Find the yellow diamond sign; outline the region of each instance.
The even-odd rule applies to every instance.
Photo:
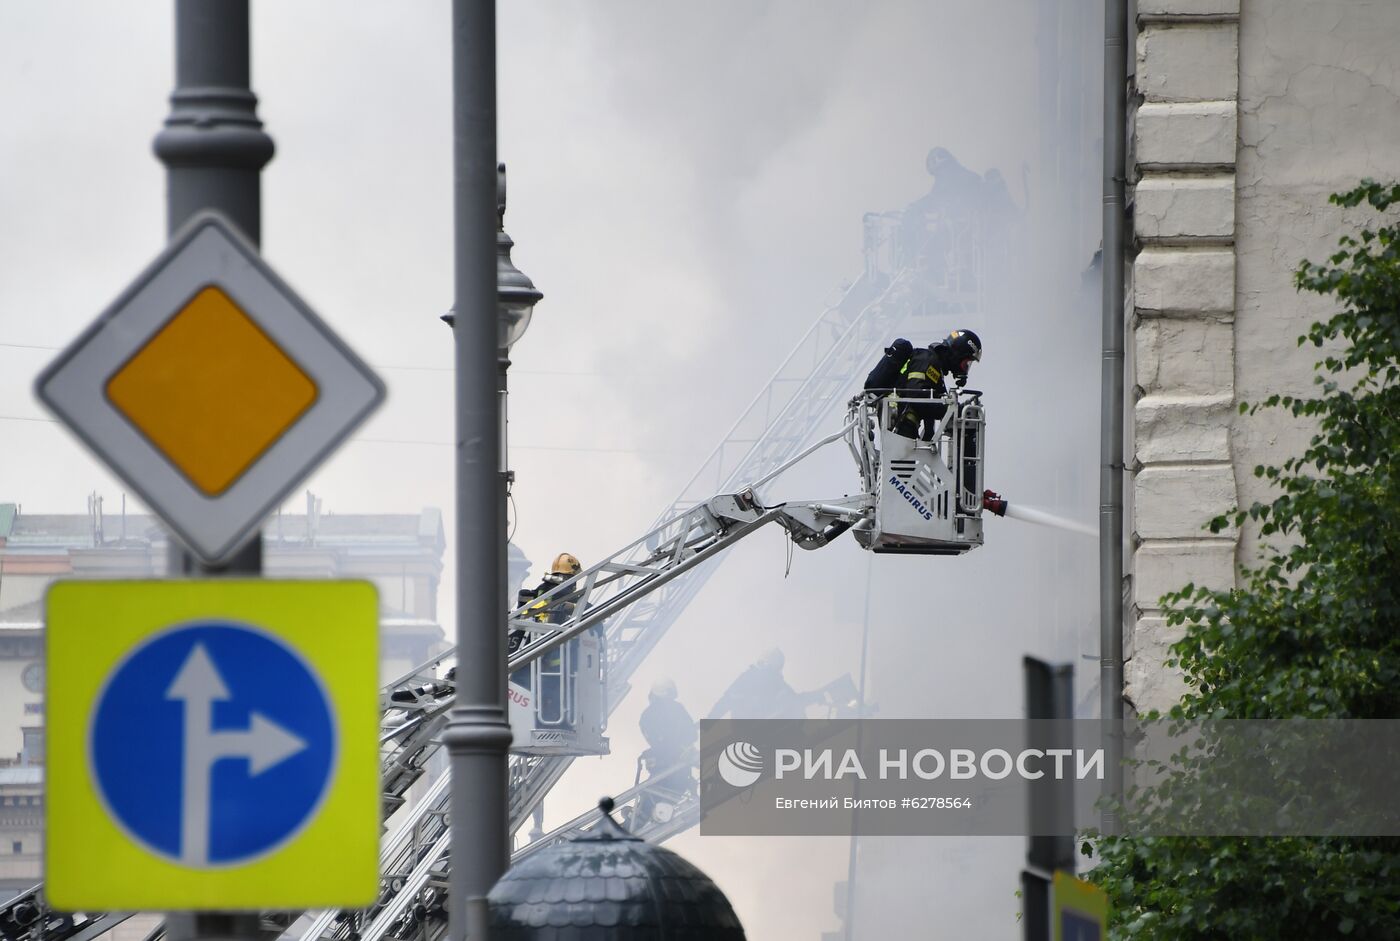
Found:
[[[36,385],[37,396],[161,517],[180,540],[210,564],[224,561],[257,534],[260,523],[385,398],[384,384],[274,272],[229,222],[217,213],[203,213],[191,221],[109,309],[41,375]]]
[[[317,392],[315,384],[219,287],[206,286],[107,382],[106,393],[115,406],[205,494],[221,494],[314,402]]]

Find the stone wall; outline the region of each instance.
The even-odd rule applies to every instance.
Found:
[[[1330,255],[1350,221],[1370,213],[1347,213],[1327,203],[1328,194],[1352,188],[1361,178],[1400,180],[1400,4],[1389,0],[1244,0],[1240,32],[1240,112],[1237,203],[1236,394],[1241,401],[1256,402],[1272,394],[1309,394],[1319,351],[1310,345],[1299,348],[1296,341],[1313,322],[1329,317],[1335,308],[1330,299],[1294,291],[1291,274],[1303,258],[1320,262]],[[1280,411],[1263,411],[1234,422],[1232,442],[1241,505],[1273,499],[1263,482],[1251,473],[1258,463],[1277,463],[1305,448],[1312,431]],[[1244,531],[1239,560],[1250,564],[1258,555],[1254,530]]]
[[[1297,346],[1297,338],[1334,308],[1327,299],[1295,292],[1291,275],[1301,259],[1325,259],[1350,220],[1327,202],[1328,194],[1350,188],[1361,178],[1400,179],[1400,62],[1394,50],[1400,31],[1400,4],[1387,0],[1139,0],[1131,169],[1137,255],[1132,268],[1133,510],[1133,552],[1125,694],[1138,710],[1169,707],[1183,690],[1179,677],[1163,665],[1176,634],[1166,629],[1157,598],[1189,581],[1214,587],[1233,585],[1237,564],[1254,562],[1259,548],[1255,528],[1212,535],[1200,529],[1216,513],[1273,497],[1253,471],[1259,463],[1277,464],[1306,446],[1311,430],[1281,411],[1237,415],[1236,403],[1311,390],[1316,348]]]
[[[1159,606],[1160,596],[1189,582],[1223,588],[1232,583],[1237,536],[1234,530],[1212,535],[1203,528],[1210,518],[1235,506],[1236,487],[1229,430],[1235,393],[1235,213],[1239,11],[1238,0],[1140,0],[1135,73],[1137,105],[1132,120],[1133,232],[1139,249],[1131,274],[1132,493],[1133,574],[1125,668],[1125,695],[1139,711],[1169,707],[1183,691],[1179,676],[1163,665],[1179,632],[1168,627]]]

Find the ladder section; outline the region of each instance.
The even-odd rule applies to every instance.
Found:
[[[701,502],[743,481],[764,477],[798,452],[847,394],[853,377],[863,373],[892,332],[915,314],[910,274],[902,273],[877,292],[866,277],[851,287],[839,303],[825,310],[706,461],[643,537],[531,603],[577,595],[573,617],[563,625],[544,625],[521,617],[523,609],[512,613],[511,628],[544,635],[522,649],[509,661],[512,672],[572,636],[618,613],[605,625],[609,713],[625,698],[630,676],[703,585],[711,567],[702,564],[735,539],[720,539],[719,524]],[[416,836],[394,838],[429,863],[385,878],[380,903],[365,913],[325,913],[303,937],[307,941],[322,939],[377,941],[423,930],[424,921],[413,916],[431,910],[449,854],[434,825],[419,825],[418,814],[442,821],[441,808],[424,801],[400,831],[415,828]],[[511,833],[523,826],[573,761],[569,756],[512,755],[509,770],[509,808]],[[399,679],[395,688],[431,690],[450,651]],[[684,580],[678,576],[699,566],[702,571]],[[644,786],[627,795],[628,800],[640,799]],[[677,833],[691,824],[677,821]],[[410,901],[426,895],[415,908]]]
[[[628,693],[628,679],[702,586],[714,567],[703,563],[733,539],[718,541],[710,553],[703,541],[715,538],[704,514],[694,515],[706,500],[767,476],[801,450],[848,394],[853,378],[862,376],[894,333],[935,317],[964,324],[981,314],[983,291],[956,293],[945,284],[929,285],[926,272],[904,269],[890,277],[887,266],[868,264],[866,274],[819,317],[673,502],[660,514],[648,535],[578,578],[593,597],[581,600],[570,623],[549,626],[550,635],[522,649],[509,663],[512,671],[558,643],[616,613],[605,627],[609,687],[607,708],[610,713]],[[334,937],[344,939],[353,934],[361,941],[436,941],[447,927],[440,915],[449,850],[429,826],[417,847],[420,863],[402,879],[386,879],[386,897],[353,928],[344,920]],[[570,766],[571,757],[516,755],[510,759],[510,832],[518,830]],[[656,796],[650,778],[614,798],[637,833],[659,842],[697,823],[700,807],[693,794],[676,801],[669,816],[647,812]],[[600,811],[593,809],[516,852],[516,860],[597,822]],[[512,618],[512,628],[540,631],[540,624]],[[630,590],[619,582],[628,576],[646,586],[644,591]],[[422,676],[405,678],[404,682],[429,683],[437,663]],[[689,560],[684,567],[664,565],[667,539],[673,562]],[[560,598],[578,589],[568,583],[555,590]],[[640,561],[624,557],[640,548],[647,550]],[[443,819],[427,801],[423,813]],[[307,941],[322,937],[321,931],[304,934]],[[675,577],[698,566],[688,579]]]
[[[763,507],[748,493],[717,496],[670,519],[638,540],[512,613],[511,628],[548,633],[522,647],[508,662],[512,672],[588,629],[594,629],[609,617],[769,523],[780,523],[798,543],[814,547],[826,544],[823,533],[832,522],[852,522],[874,511],[862,497],[813,505]],[[317,916],[303,938],[378,941],[406,929],[417,933],[419,924],[443,907],[448,859],[447,776],[443,774],[384,844],[381,856],[381,894],[375,905],[362,912],[326,912]],[[450,670],[446,679],[434,679],[445,655],[412,670],[386,693],[386,780],[397,782],[395,789],[402,795],[404,782],[416,781],[445,721],[451,691]],[[514,756],[510,766],[510,825],[514,833],[567,768],[571,758],[551,756]],[[565,596],[574,600],[570,618],[558,624],[544,624],[522,617],[535,605]],[[821,443],[829,443],[850,432],[850,425]]]
[[[764,476],[801,449],[848,396],[853,376],[863,375],[891,332],[912,315],[912,274],[903,271],[878,292],[864,276],[848,290],[842,301],[825,311],[676,498],[663,512],[660,519],[671,517],[713,494],[727,492]],[[628,679],[706,581],[713,569],[709,566],[687,579],[674,583],[626,612],[608,628],[609,708],[615,707],[626,694]]]

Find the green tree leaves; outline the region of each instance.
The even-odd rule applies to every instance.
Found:
[[[1315,323],[1299,341],[1323,350],[1311,396],[1271,396],[1262,403],[1240,405],[1241,421],[1263,409],[1281,409],[1316,429],[1304,453],[1254,471],[1277,488],[1277,498],[1210,521],[1211,532],[1252,521],[1267,545],[1258,562],[1242,569],[1236,589],[1215,592],[1189,585],[1165,598],[1170,623],[1186,627],[1183,639],[1172,649],[1192,687],[1170,714],[1173,719],[1400,718],[1400,319],[1400,221],[1390,209],[1400,203],[1400,185],[1366,181],[1329,201],[1348,210],[1365,206],[1380,216],[1372,224],[1340,238],[1338,251],[1322,264],[1303,261],[1293,275],[1297,289],[1334,297],[1340,309],[1329,321]],[[1091,875],[1113,898],[1115,938],[1400,938],[1400,840],[1389,838],[1206,838],[1104,839],[1084,849],[1100,861]]]

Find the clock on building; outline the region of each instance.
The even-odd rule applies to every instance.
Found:
[[[37,693],[42,692],[44,684],[44,668],[42,663],[34,662],[29,664],[23,669],[21,679],[24,686],[27,690]]]

